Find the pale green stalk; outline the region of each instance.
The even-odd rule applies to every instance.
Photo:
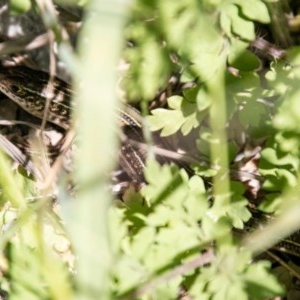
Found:
[[[108,209],[112,200],[108,188],[110,173],[117,163],[117,152],[116,125],[114,115],[117,104],[116,88],[117,80],[117,67],[123,42],[122,31],[126,15],[127,2],[123,1],[102,0],[90,2],[86,13],[84,26],[80,36],[79,47],[79,58],[80,72],[74,75],[75,79],[74,83],[76,98],[75,122],[77,131],[78,153],[76,160],[76,166],[75,179],[78,185],[77,197],[70,228],[77,259],[76,274],[78,293],[76,299],[109,299],[109,277],[113,264],[113,260],[108,233]]]
[[[210,146],[211,154],[211,161],[219,167],[219,171],[213,179],[213,193],[215,197],[214,207],[217,209],[230,203],[230,196],[229,171],[228,153],[226,129],[226,106],[225,83],[225,65],[219,68],[214,77],[207,82],[208,95],[209,95],[211,101],[210,116],[210,124],[212,132],[212,138]]]

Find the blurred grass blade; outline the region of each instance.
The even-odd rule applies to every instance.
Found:
[[[11,166],[8,160],[2,151],[0,151],[0,185],[4,194],[10,202],[12,206],[16,207],[16,208],[20,207],[25,206],[26,203],[21,191],[18,186],[16,179],[17,178],[14,178]]]
[[[79,43],[79,64],[81,64],[80,73],[74,74],[75,82],[77,109],[75,113],[75,119],[77,124],[79,153],[76,160],[76,168],[75,179],[79,186],[70,229],[74,244],[75,252],[78,257],[77,270],[77,277],[78,299],[109,299],[109,276],[112,265],[112,257],[109,244],[107,216],[111,198],[108,189],[109,175],[116,163],[117,153],[116,125],[113,115],[117,105],[116,96],[117,66],[122,45],[122,29],[125,18],[126,6],[124,1],[103,1],[91,1],[86,11],[86,21],[82,30]]]

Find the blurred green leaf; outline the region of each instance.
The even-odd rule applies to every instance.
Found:
[[[49,295],[47,287],[46,288],[45,283],[40,266],[40,256],[38,252],[31,248],[23,244],[9,244],[6,250],[6,254],[10,262],[9,269],[7,276],[12,280],[10,281],[11,287],[10,299],[39,299],[44,300],[48,299]]]
[[[144,173],[146,181],[140,191],[128,189],[116,206],[106,210],[108,203],[99,211],[99,196],[95,198],[93,213],[86,211],[86,201],[80,203],[79,210],[93,226],[88,226],[89,230],[83,231],[79,218],[71,218],[75,225],[74,238],[81,252],[77,262],[78,266],[84,261],[92,262],[105,247],[92,250],[86,255],[83,241],[95,241],[88,235],[106,227],[96,227],[97,220],[108,220],[110,251],[114,256],[113,264],[107,273],[110,277],[104,288],[109,286],[108,297],[116,299],[129,294],[131,298],[148,299],[174,299],[180,297],[177,292],[184,287],[193,299],[266,299],[284,292],[270,272],[270,264],[254,261],[249,251],[238,244],[232,234],[233,227],[242,229],[251,216],[248,207],[246,184],[238,182],[230,182],[229,188],[217,193],[215,182],[222,184],[223,176],[231,172],[226,162],[221,173],[218,167],[225,161],[220,154],[230,151],[229,160],[233,162],[237,155],[249,144],[258,142],[257,136],[265,138],[259,144],[262,148],[260,162],[260,174],[263,178],[264,201],[260,202],[259,209],[276,214],[286,200],[280,191],[298,186],[300,143],[299,119],[300,111],[298,107],[300,71],[299,67],[299,46],[286,50],[286,59],[263,64],[249,46],[255,36],[255,28],[270,21],[270,15],[263,0],[239,0],[227,1],[215,0],[149,1],[132,1],[125,31],[125,44],[121,71],[122,86],[128,100],[143,101],[155,100],[154,104],[163,107],[167,98],[169,108],[154,109],[149,119],[151,130],[161,130],[161,135],[166,136],[180,132],[184,135],[196,132],[197,148],[193,169],[187,171],[175,165],[160,165],[155,161],[147,161]],[[0,157],[1,173],[0,179],[2,208],[0,215],[3,219],[0,227],[4,232],[1,241],[5,246],[7,237],[14,236],[6,249],[7,269],[3,282],[11,293],[12,299],[37,299],[68,298],[72,292],[73,274],[61,264],[62,257],[52,262],[52,254],[42,250],[44,245],[37,237],[42,234],[34,222],[39,216],[39,208],[29,206],[25,200],[36,193],[31,186],[20,181],[9,173],[10,165]],[[191,268],[167,281],[161,280],[155,281],[159,276],[172,274],[176,267],[186,268],[185,262],[212,247],[214,254],[212,261],[204,266]],[[15,13],[26,12],[30,7],[30,1],[11,1]],[[98,288],[99,276],[93,276],[87,282]],[[94,268],[82,263],[87,272],[100,272],[103,268]],[[149,283],[155,282],[150,292],[142,289]],[[219,145],[220,138],[219,131],[224,131],[224,141]],[[90,61],[98,73],[100,67],[94,63],[98,59]],[[7,198],[15,208],[5,206]],[[52,242],[52,236],[46,235],[47,243]],[[23,243],[15,243],[19,234]],[[85,79],[90,82],[100,77],[93,77]],[[107,212],[103,219],[98,217],[102,212]],[[95,235],[102,240],[107,235]],[[78,190],[89,193],[89,188]],[[98,29],[114,28],[93,26]],[[108,199],[104,192],[100,198]],[[81,296],[85,300],[85,287]],[[121,10],[116,15],[120,21]],[[102,157],[97,150],[97,158]],[[18,208],[25,208],[25,213]],[[90,1],[74,1],[84,3]]]
[[[24,181],[25,179],[19,177],[20,181],[17,180],[17,175],[13,176],[15,175],[11,172],[11,166],[8,160],[2,151],[0,151],[0,185],[4,194],[6,198],[6,199],[10,201],[12,206],[19,208],[26,206],[26,202],[22,192],[22,189],[20,187],[20,182]]]
[[[201,119],[205,115],[201,115],[197,110],[197,104],[191,102],[180,96],[173,96],[168,99],[169,106],[172,110],[165,109],[159,108],[151,111],[152,115],[148,117],[149,124],[152,131],[154,131],[162,129],[161,136],[167,136],[173,134],[179,130],[185,135],[186,135],[194,128],[198,127]]]
[[[241,109],[239,113],[239,119],[241,123],[242,124],[243,124],[245,128],[254,127],[258,127],[262,123],[261,122],[266,120],[266,116],[268,116],[268,112],[267,107],[263,104],[251,99],[249,99]]]
[[[234,1],[235,4],[241,8],[243,15],[244,15],[251,20],[253,20],[257,21],[261,23],[268,23],[271,21],[269,13],[266,5],[264,1],[258,0],[244,0],[240,1]]]
[[[248,45],[247,43],[237,40],[235,40],[231,48],[231,50],[229,54],[228,59],[229,64],[239,70],[244,71],[251,71],[256,70],[260,66],[260,62],[256,55],[247,49]]]
[[[17,15],[20,14],[25,13],[31,9],[31,1],[29,0],[9,0],[10,10],[13,15]]]
[[[282,204],[282,198],[279,193],[272,193],[266,195],[266,199],[260,204],[258,208],[262,211],[268,213],[273,213],[278,209],[279,209]]]
[[[284,295],[284,290],[278,282],[274,276],[270,275],[268,271],[270,267],[270,262],[265,261],[258,264],[250,265],[245,274],[245,281],[247,285],[247,290],[255,299],[259,300],[263,300],[269,297],[276,295]]]
[[[261,156],[266,160],[275,166],[292,166],[293,170],[297,170],[299,166],[299,161],[292,155],[288,153],[283,153],[278,149],[276,149],[267,147],[261,151]]]
[[[204,299],[209,299],[206,294],[213,294],[213,299],[234,299],[238,297],[238,299],[258,299],[262,300],[269,297],[284,293],[283,290],[274,277],[267,272],[270,268],[270,264],[264,261],[258,262],[253,266],[251,262],[251,256],[249,252],[245,251],[240,251],[232,247],[223,247],[217,254],[215,263],[202,269],[197,277],[193,282],[192,286],[189,291],[194,296],[204,295]],[[270,286],[270,287],[265,283],[259,284],[263,277],[265,275]],[[257,283],[257,288],[261,289],[259,293],[256,293],[254,288]],[[247,276],[238,276],[245,273]],[[253,276],[251,281],[250,273]]]
[[[234,5],[228,5],[226,8],[222,13],[226,13],[230,19],[231,23],[231,31],[236,35],[248,41],[253,41],[255,38],[255,33],[254,26],[253,22],[241,17],[239,11],[238,7]]]

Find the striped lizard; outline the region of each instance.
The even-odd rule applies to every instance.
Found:
[[[18,67],[0,68],[0,91],[25,110],[36,117],[42,119],[44,116],[46,105],[47,93],[47,85],[49,81],[49,75],[45,72],[34,70],[26,67],[16,66]],[[72,93],[72,89],[70,85],[55,76],[53,83],[52,90],[53,94],[48,108],[47,121],[52,123],[67,131],[70,127],[70,123],[72,108],[71,103]],[[120,165],[131,179],[139,183],[143,182],[143,170],[145,157],[142,150],[132,146],[127,140],[122,142],[120,152]],[[116,114],[120,127],[129,129],[131,135],[133,135],[133,140],[140,142],[144,140],[141,131],[141,122],[140,117],[137,111],[128,105],[125,105],[124,109],[118,110]],[[280,243],[274,248],[300,257],[300,246],[298,242],[299,234],[298,232]],[[20,157],[21,155],[17,148],[14,148],[12,156],[19,158],[18,160],[24,162]],[[7,141],[0,139],[0,144],[6,148]],[[261,218],[256,218],[254,213],[254,219],[261,223]],[[253,223],[250,227],[257,227]]]
[[[71,101],[73,92],[71,85],[56,77],[54,79],[50,90],[46,89],[50,78],[49,74],[42,71],[34,70],[30,68],[22,66],[8,67],[0,67],[0,91],[17,104],[32,115],[43,120],[46,107],[46,100],[50,98],[50,101],[46,115],[46,120],[56,125],[67,131],[70,127],[72,108]],[[134,147],[126,140],[121,143],[119,162],[121,167],[132,180],[138,183],[143,182],[144,154],[135,147]],[[141,123],[139,114],[135,109],[128,105],[124,105],[124,109],[117,109],[116,116],[120,127],[127,131],[129,136],[134,140],[141,142],[143,139],[141,132]]]

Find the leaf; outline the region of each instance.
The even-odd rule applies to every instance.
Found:
[[[250,252],[246,250],[238,250],[237,248],[231,246],[221,247],[220,251],[218,251],[213,263],[208,267],[202,268],[200,274],[195,278],[189,291],[192,296],[196,299],[203,299],[202,294],[205,299],[250,299],[263,300],[278,295],[282,295],[284,290],[279,284],[274,276],[269,274],[270,263],[264,261],[252,262]],[[263,280],[264,276],[266,276],[266,281]],[[208,293],[210,297],[206,298]]]
[[[191,68],[199,77],[202,82],[205,82],[212,79],[217,72],[221,68],[222,68],[226,61],[226,49],[225,42],[222,36],[216,31],[214,27],[207,27],[206,23],[200,36],[194,38],[201,38],[201,43],[195,43],[191,45],[192,49],[190,49],[192,63]]]
[[[264,169],[261,167],[260,169],[261,173],[265,178],[265,180],[263,184],[263,189],[265,189],[269,191],[277,191],[275,192],[281,191],[285,189],[287,185],[291,187],[295,187],[297,183],[297,177],[290,171],[286,169],[273,168],[272,170]]]
[[[273,123],[275,127],[281,130],[290,131],[292,131],[300,133],[300,129],[299,125],[300,121],[300,108],[298,100],[299,100],[300,95],[300,91],[297,87],[298,83],[294,82],[290,83],[293,88],[288,92],[287,92],[285,96],[285,100],[279,108],[277,114],[275,115]]]
[[[157,204],[163,195],[164,199],[163,205],[157,208],[155,216],[153,215],[148,215],[147,219],[147,223],[151,222],[151,225],[158,226],[169,222],[170,213],[169,209],[176,211],[176,216],[185,220],[190,220],[191,224],[200,220],[207,207],[207,197],[205,187],[202,179],[198,176],[194,176],[189,179],[185,171],[183,170],[179,170],[178,167],[171,165],[160,166],[156,161],[149,160],[147,163],[145,170],[145,177],[148,183],[142,190],[141,192],[150,204]]]
[[[8,274],[5,276],[9,276],[12,287],[12,292],[9,298],[22,299],[47,299],[49,296],[47,288],[43,277],[42,270],[39,266],[41,257],[40,258],[38,252],[23,244],[18,244],[14,243],[9,245],[6,250],[6,254],[10,261],[9,270]]]
[[[226,211],[228,216],[232,219],[233,225],[233,227],[240,229],[244,229],[244,223],[248,221],[251,217],[251,213],[249,211],[247,207],[249,203],[248,202],[248,201],[243,195],[245,191],[245,188],[243,184],[238,182],[231,182],[232,199],[228,209],[224,208],[224,211]]]
[[[273,61],[270,66],[270,68],[268,72],[267,70],[265,77],[273,94],[274,95],[278,96],[279,95],[283,95],[288,91],[290,90],[292,78],[293,74],[292,73],[291,65],[284,63],[281,61]]]
[[[145,178],[148,183],[145,187],[142,188],[141,193],[145,198],[147,202],[151,205],[159,203],[163,200],[165,204],[167,203],[172,206],[175,207],[181,203],[185,197],[187,192],[188,176],[184,170],[179,170],[178,166],[170,165],[166,165],[160,166],[158,162],[154,160],[148,160],[146,166],[144,173]]]
[[[279,148],[281,151],[289,153],[295,156],[299,155],[300,143],[299,133],[296,133],[292,131],[278,131],[275,137],[276,141],[278,144]]]
[[[238,297],[238,299],[248,299],[245,288],[243,277],[243,274],[251,258],[248,251],[238,251],[235,247],[229,246],[222,247],[218,252],[213,263],[209,267],[202,269],[194,284],[198,286],[199,292],[195,291],[195,286],[192,286],[191,292],[195,295],[195,299],[200,299],[199,296],[203,290],[211,294],[211,299],[234,299]]]
[[[181,55],[192,63],[191,68],[200,78],[200,80],[205,81],[209,80],[219,68],[219,66],[225,62],[225,57],[221,55],[223,51],[224,41],[222,35],[214,25],[214,21],[212,17],[203,10],[197,1],[178,1],[167,0],[163,1],[159,1],[159,10],[161,14],[161,19],[165,29],[167,43],[172,47],[176,48]],[[213,26],[207,26],[207,24],[211,24]]]
[[[31,8],[31,1],[29,0],[10,0],[9,2],[10,8],[10,12],[14,15],[16,15],[28,12]]]
[[[217,216],[214,212],[213,210],[207,210],[206,214],[202,219],[202,224],[201,228],[202,238],[205,240],[211,240],[219,238],[223,236],[225,236],[230,232],[231,228],[231,223],[229,219],[229,218]]]
[[[228,60],[229,64],[239,70],[244,71],[253,71],[257,69],[260,65],[260,62],[258,58],[254,53],[250,52],[247,48],[249,44],[239,40],[233,40],[231,48],[231,50],[228,56]]]
[[[169,280],[165,283],[161,283],[154,288],[152,292],[151,290],[151,297],[152,299],[156,299],[173,300],[177,298],[178,294],[178,288],[181,282],[181,276],[176,276],[176,277],[170,280]]]
[[[181,42],[185,39],[190,40],[190,35],[193,31],[197,30],[197,20],[201,14],[201,10],[197,10],[197,3],[194,1],[182,1],[174,2],[171,0],[167,0],[163,1],[158,1],[158,7],[159,11],[161,20],[166,31],[166,36],[169,43],[174,47],[179,49],[185,46]]]
[[[156,232],[155,228],[151,226],[147,226],[138,231],[131,239],[131,243],[130,241],[131,247],[130,251],[131,250],[134,257],[142,260],[144,258],[145,254],[150,248],[151,246],[154,242],[156,238]],[[146,241],[145,237],[147,237]]]
[[[285,56],[286,61],[288,61],[291,66],[295,66],[299,65],[300,61],[300,47],[298,46],[294,46],[287,49],[286,50],[286,58]]]
[[[299,166],[299,160],[294,156],[289,153],[286,153],[282,152],[278,149],[271,148],[269,147],[265,147],[261,152],[261,154],[262,158],[266,160],[275,166],[292,166],[293,170],[297,170]]]
[[[255,38],[255,30],[253,22],[248,20],[244,18],[240,15],[238,7],[235,5],[227,5],[221,12],[222,14],[226,14],[231,21],[231,32],[240,37],[248,41],[253,41]],[[227,28],[229,20],[225,22],[225,17],[223,17],[223,27],[225,24]]]
[[[160,228],[156,237],[156,242],[159,243],[168,249],[169,254],[170,258],[174,257],[178,254],[189,250],[195,247],[199,247],[200,241],[201,243],[200,237],[196,230],[195,226],[189,226],[186,221],[182,219],[176,218],[176,214],[173,210],[173,215],[174,219],[169,225],[164,228]],[[177,245],[175,250],[174,245]],[[165,251],[165,249],[161,251]]]
[[[267,119],[266,118],[268,112],[265,105],[252,99],[249,99],[240,111],[239,114],[239,119],[241,123],[242,124],[243,124],[245,128],[254,127],[259,127],[260,123]]]
[[[283,295],[284,291],[283,287],[279,284],[275,277],[268,272],[270,268],[270,262],[262,261],[262,262],[255,264],[249,266],[245,274],[245,282],[247,285],[247,292],[258,300],[262,300],[276,296]]]
[[[206,91],[205,91],[203,87],[201,90],[200,88],[196,96],[197,106],[199,112],[204,111],[210,107],[211,103]]]
[[[231,182],[231,190],[232,194],[231,197],[231,201],[229,205],[224,205],[220,207],[218,204],[218,198],[215,199],[215,202],[212,207],[208,213],[213,215],[216,219],[221,218],[226,218],[229,223],[234,227],[239,229],[243,229],[245,223],[250,219],[251,215],[247,207],[248,203],[247,199],[243,197],[244,192],[245,188],[242,183],[236,182]]]
[[[143,43],[134,48],[130,48],[125,51],[126,57],[129,62],[129,66],[128,75],[125,80],[126,88],[130,99],[143,99],[150,100],[154,98],[159,88],[166,82],[170,69],[170,64],[165,50],[161,48],[158,42],[152,34],[147,34],[147,30],[142,32],[143,39]]]
[[[282,204],[282,198],[279,193],[270,193],[265,196],[266,199],[261,203],[259,204],[258,209],[266,213],[273,213],[277,211],[280,207]]]
[[[154,131],[162,129],[161,136],[168,136],[175,133],[179,130],[185,135],[186,135],[194,128],[198,127],[200,121],[196,103],[192,103],[180,96],[173,96],[168,99],[168,104],[172,110],[163,109],[159,108],[151,111],[152,115],[148,117],[148,119],[150,126],[150,130]]]
[[[227,98],[230,100],[227,105],[229,111],[228,113],[230,117],[236,112],[241,110],[243,105],[247,103],[257,105],[263,105],[262,103],[258,104],[257,99],[262,98],[263,91],[260,87],[260,79],[256,72],[250,71],[246,72],[240,71],[238,77],[228,74],[226,78],[227,94]]]
[[[241,8],[243,15],[244,15],[251,20],[253,20],[257,21],[261,23],[270,23],[271,19],[266,5],[263,1],[259,0],[238,0],[240,1],[235,0],[234,2],[237,6]]]
[[[232,24],[230,16],[226,13],[226,9],[224,12],[222,9],[220,16],[220,25],[221,27],[228,37],[232,37],[232,33],[231,26]]]
[[[189,220],[190,219],[195,222],[198,222],[201,218],[207,209],[208,208],[207,197],[205,188],[203,180],[199,177],[198,176],[194,176],[190,178],[189,183],[189,191],[188,196],[185,201],[184,200],[183,206],[186,212],[187,218],[185,219]]]
[[[155,40],[150,38],[143,44],[142,49],[143,60],[140,67],[141,73],[140,72],[141,80],[141,84],[140,86],[143,98],[148,99],[152,99],[156,96],[157,91],[166,78],[166,70],[168,69],[165,57],[163,54],[164,53]]]
[[[114,272],[113,276],[114,278],[111,282],[112,289],[118,293],[122,293],[136,286],[136,284],[141,282],[141,278],[145,277],[147,274],[145,267],[137,260],[135,256],[127,253],[123,253],[120,259],[116,260],[114,266]]]

